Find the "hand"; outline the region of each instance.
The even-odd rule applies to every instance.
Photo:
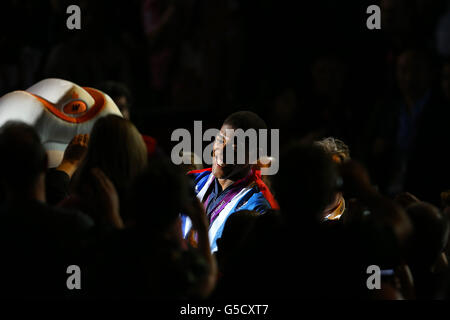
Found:
[[[401,264],[395,268],[395,273],[397,277],[399,283],[398,284],[403,295],[407,300],[414,300],[415,298],[414,280],[410,269],[408,265],[404,264]]]
[[[97,208],[100,212],[99,216],[104,218],[106,222],[111,224],[117,228],[122,229],[124,226],[122,219],[120,215],[120,209],[119,198],[116,189],[114,185],[111,181],[103,172],[103,171],[97,168],[93,168],[91,171],[94,178],[94,191],[98,196],[94,199],[97,203]]]
[[[64,153],[63,160],[63,161],[74,162],[79,162],[83,159],[86,154],[88,145],[89,138],[89,134],[78,134],[71,140],[66,149]]]
[[[66,149],[64,153],[63,159],[60,165],[56,169],[64,172],[71,178],[73,174],[76,170],[78,168],[79,164],[86,154],[87,152],[87,148],[88,144],[89,136],[88,134],[79,134],[74,137],[69,144]]]
[[[409,192],[403,192],[395,196],[394,201],[404,208],[405,209],[409,206],[414,203],[420,202],[420,200]]]
[[[191,219],[193,227],[197,232],[198,238],[198,242],[195,246],[206,260],[209,266],[209,272],[205,276],[199,287],[197,289],[199,296],[206,298],[210,294],[215,287],[218,271],[216,259],[212,256],[209,242],[208,231],[208,226],[209,224],[202,204],[194,195],[194,200],[184,205],[183,212]]]
[[[192,223],[194,229],[201,232],[202,231],[207,231],[209,223],[208,223],[205,211],[204,210],[202,203],[196,198],[190,203],[185,204],[183,210],[186,215],[191,219]]]

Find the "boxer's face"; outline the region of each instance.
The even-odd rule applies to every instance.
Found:
[[[221,129],[214,143],[213,147],[213,151],[212,172],[216,178],[221,179],[228,179],[240,174],[245,170],[249,168],[249,165],[245,164],[229,164],[230,160],[226,160],[225,154],[229,148],[233,148],[234,158],[235,163],[237,158],[236,152],[237,148],[233,141],[233,135],[230,131],[230,129],[234,129],[229,124],[224,124]]]

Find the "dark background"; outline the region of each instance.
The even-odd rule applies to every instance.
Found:
[[[139,0],[117,1],[22,1],[2,0],[0,39],[0,95],[15,90],[22,90],[45,78],[57,77],[72,81],[82,86],[98,87],[104,80],[114,80],[125,84],[132,92],[131,119],[143,133],[156,137],[161,147],[169,154],[171,149],[170,134],[176,128],[193,129],[193,120],[203,120],[205,127],[219,127],[226,116],[235,110],[248,109],[257,112],[273,128],[279,128],[283,145],[293,139],[314,139],[331,135],[342,139],[350,146],[352,157],[360,160],[370,168],[375,183],[383,189],[385,167],[375,151],[378,138],[387,132],[379,126],[389,118],[390,107],[402,95],[398,87],[396,69],[398,56],[409,49],[419,50],[427,56],[432,77],[430,88],[440,111],[433,111],[428,126],[434,123],[433,116],[441,119],[450,106],[445,69],[448,50],[446,41],[448,1],[409,0],[359,1],[316,0],[312,1],[250,0]],[[381,5],[382,30],[368,30],[366,8],[372,4]],[[66,7],[77,3],[81,8],[81,30],[68,30]],[[446,143],[445,123],[439,122],[442,130],[429,137],[428,144],[435,142],[436,135]],[[428,149],[427,156],[444,158],[443,154],[430,155]],[[432,161],[421,166],[429,169]],[[442,153],[448,145],[439,145]]]

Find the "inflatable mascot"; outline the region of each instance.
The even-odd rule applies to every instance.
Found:
[[[6,122],[12,120],[22,121],[35,127],[48,154],[49,160],[49,167],[56,167],[61,161],[65,148],[73,137],[78,134],[89,134],[97,118],[110,114],[115,114],[122,116],[117,106],[107,94],[93,88],[81,87],[69,81],[58,79],[44,79],[24,91],[13,91],[0,98],[0,127]]]

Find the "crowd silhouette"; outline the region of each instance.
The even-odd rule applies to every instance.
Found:
[[[0,283],[0,295],[12,297],[198,299],[208,301],[239,298],[303,299],[450,299],[449,243],[450,179],[447,151],[450,139],[447,121],[450,117],[450,1],[375,0],[382,10],[381,30],[367,30],[365,8],[374,1],[344,4],[326,0],[303,2],[300,12],[284,1],[186,0],[80,1],[82,29],[71,33],[65,28],[66,9],[70,1],[42,1],[5,1],[2,5],[15,22],[3,30],[15,29],[17,35],[2,31],[0,59],[0,95],[26,88],[44,78],[59,78],[100,89],[112,98],[124,116],[110,115],[98,119],[90,133],[74,136],[58,166],[49,169],[47,154],[34,127],[13,120],[0,127]],[[225,133],[225,129],[280,129],[279,171],[273,176],[261,176],[261,164],[225,165],[221,160],[226,148],[233,148],[233,140]],[[170,158],[173,128],[192,128],[193,120],[203,120],[204,128],[222,128],[214,143],[212,168],[196,164],[174,165]],[[67,290],[67,269],[71,264],[81,267],[82,290]],[[380,289],[369,289],[367,268],[374,265],[380,267]],[[201,156],[185,153],[185,157]]]

